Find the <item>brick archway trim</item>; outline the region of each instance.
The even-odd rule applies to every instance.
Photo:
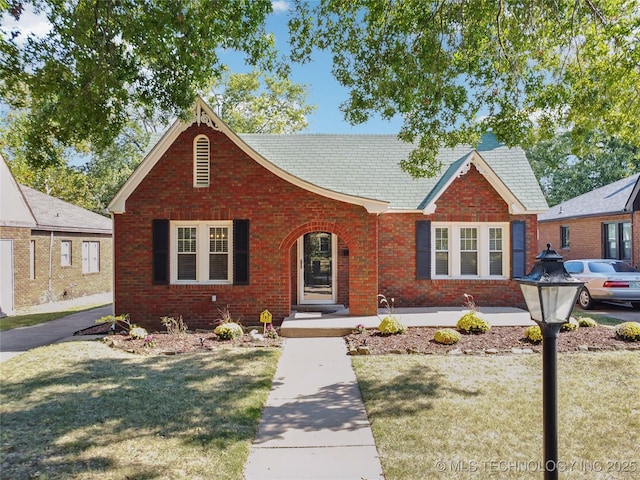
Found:
[[[282,241],[279,247],[284,251],[288,251],[299,238],[307,233],[318,231],[326,231],[336,234],[349,246],[354,245],[353,238],[342,225],[337,223],[324,221],[314,221],[305,223],[294,228]]]

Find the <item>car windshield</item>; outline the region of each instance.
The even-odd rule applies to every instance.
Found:
[[[591,272],[596,273],[609,273],[632,272],[640,272],[628,264],[623,262],[589,262],[589,268]]]

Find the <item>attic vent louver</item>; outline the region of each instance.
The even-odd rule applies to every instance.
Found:
[[[208,187],[210,183],[210,157],[209,138],[203,135],[199,135],[195,140],[194,145],[194,187]]]

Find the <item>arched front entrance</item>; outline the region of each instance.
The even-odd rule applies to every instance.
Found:
[[[299,238],[297,244],[297,252],[298,304],[337,304],[338,293],[337,269],[337,236],[329,232],[322,231],[308,232]]]

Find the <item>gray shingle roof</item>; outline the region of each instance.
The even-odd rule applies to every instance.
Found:
[[[35,217],[38,227],[49,230],[71,232],[102,233],[112,234],[112,220],[108,218],[51,196],[29,187],[20,184],[20,188]]]
[[[460,146],[450,149],[442,149],[437,157],[442,163],[440,174],[432,178],[415,179],[399,168],[400,161],[407,158],[415,146],[401,141],[394,135],[293,134],[285,135],[261,134],[241,134],[241,138],[266,159],[292,175],[324,188],[342,193],[389,202],[392,209],[406,209],[413,210],[423,208],[429,198],[437,194],[443,180],[452,165],[468,156],[474,149],[469,146]],[[476,150],[489,165],[503,182],[528,210],[541,211],[548,208],[542,193],[523,150],[519,148],[509,148],[498,142],[492,134],[484,135]]]
[[[623,213],[632,195],[637,195],[637,185],[640,180],[640,174],[636,174],[629,177],[622,179],[600,188],[596,189],[557,205],[551,208],[546,212],[538,216],[539,221],[559,220],[565,218],[617,213]]]

